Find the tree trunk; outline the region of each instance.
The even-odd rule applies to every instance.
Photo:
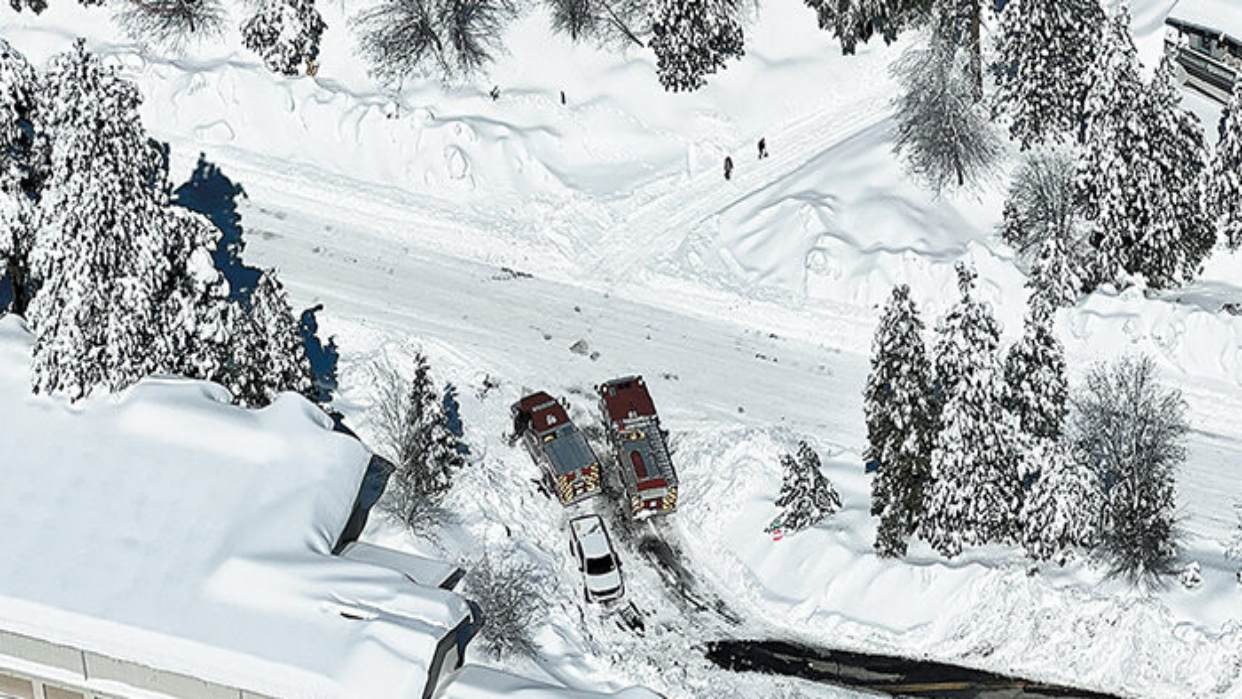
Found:
[[[30,301],[27,276],[17,260],[9,259],[7,263],[7,273],[12,289],[11,312],[24,317]]]
[[[981,34],[982,14],[982,0],[972,0],[970,12],[971,12],[970,59],[971,63],[970,67],[975,101],[980,102],[983,98],[983,79]]]

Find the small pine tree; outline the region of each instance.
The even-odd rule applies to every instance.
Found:
[[[923,337],[924,326],[905,284],[894,288],[874,337],[870,371],[864,394],[864,409],[869,445],[864,459],[877,466],[872,482],[871,514],[880,518],[875,546],[883,556],[902,556],[906,550],[906,538],[918,529],[929,475],[929,461],[934,434],[934,418],[929,364]]]
[[[1206,200],[1210,209],[1209,213],[1215,217],[1225,241],[1231,249],[1237,249],[1242,243],[1242,80],[1235,84],[1232,98],[1223,112],[1219,126],[1219,137],[1209,171],[1206,192]]]
[[[231,316],[235,324],[230,333],[232,360],[224,372],[222,380],[240,404],[250,407],[266,407],[279,393],[290,391],[306,396],[314,395],[312,372],[307,358],[298,320],[293,313],[284,290],[273,270],[267,270],[261,275],[251,296],[249,308]]]
[[[1035,439],[1026,457],[1039,475],[1033,482],[1024,500],[1021,519],[1023,528],[1022,542],[1027,553],[1033,559],[1043,561],[1056,559],[1063,564],[1072,551],[1089,549],[1095,542],[1099,508],[1098,498],[1099,486],[1092,471],[1070,456],[1066,443],[1051,439]]]
[[[738,18],[737,0],[654,0],[652,8],[652,37],[650,45],[656,56],[658,77],[665,89],[674,92],[696,90],[706,84],[706,77],[725,67],[728,59],[741,57],[744,53],[743,30]]]
[[[1154,362],[1149,358],[1125,358],[1112,365],[1098,365],[1088,374],[1084,386],[1073,395],[1070,430],[1074,446],[1101,485],[1101,514],[1099,520],[1099,549],[1115,572],[1137,582],[1152,582],[1172,572],[1177,553],[1175,476],[1186,455],[1184,440],[1189,428],[1185,418],[1185,405],[1180,392],[1159,386]]]
[[[318,57],[320,39],[326,28],[326,24],[317,10],[313,0],[261,0],[254,14],[242,26],[242,36],[244,47],[259,54],[270,71],[289,76],[297,76],[304,66]]]
[[[1036,298],[1031,297],[1023,337],[1009,349],[1005,359],[1006,407],[1017,419],[1019,428],[1024,435],[1033,439],[1056,441],[1062,437],[1067,412],[1068,388],[1064,350],[1054,332],[1052,311]]]
[[[933,378],[939,401],[938,431],[931,457],[931,485],[921,526],[922,537],[945,556],[955,557],[964,546],[1015,540],[1020,533],[1018,525],[1021,503],[1017,421],[1003,407],[1005,391],[1003,370],[997,354],[1000,330],[989,309],[974,297],[975,271],[959,262],[958,271],[961,299],[938,326],[933,363]]]
[[[389,506],[405,523],[414,527],[451,487],[453,472],[464,464],[463,449],[452,428],[441,398],[430,376],[430,368],[425,356],[420,353],[414,357],[414,374],[409,379],[389,364],[377,364],[372,371],[377,385],[377,422],[381,440],[396,468],[390,479],[387,490]]]
[[[1100,34],[1106,18],[1099,0],[1012,0],[1005,5],[1001,15],[996,74],[996,102],[1010,117],[1009,135],[1025,149],[1034,144],[1076,136],[1084,111],[1090,71],[1100,44]]]
[[[782,457],[783,479],[781,491],[776,501],[776,506],[781,509],[781,513],[768,528],[769,532],[778,529],[786,532],[795,533],[816,525],[837,512],[841,506],[839,495],[828,479],[823,475],[818,454],[805,442],[800,442],[797,458],[787,454]]]

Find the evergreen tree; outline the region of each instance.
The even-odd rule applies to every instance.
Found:
[[[1011,347],[1005,358],[1006,408],[1016,417],[1019,430],[1027,437],[1042,440],[1056,441],[1061,438],[1067,413],[1068,385],[1065,374],[1066,367],[1063,347],[1054,332],[1052,310],[1033,296],[1029,303],[1023,338]]]
[[[1081,251],[1076,241],[1067,236],[1057,235],[1042,240],[1038,248],[1038,254],[1032,264],[1028,284],[1033,296],[1038,297],[1039,301],[1054,308],[1074,306],[1087,284],[1087,272],[1084,268]]]
[[[1009,0],[1001,15],[996,76],[997,102],[1010,117],[1010,136],[1025,149],[1036,143],[1059,139],[1067,135],[1076,136],[1084,111],[1090,71],[1099,48],[1105,16],[1099,0]]]
[[[880,518],[875,546],[883,556],[902,556],[906,550],[906,538],[918,530],[929,473],[929,461],[934,434],[934,419],[929,364],[923,337],[924,326],[906,285],[898,285],[893,291],[875,334],[870,372],[864,394],[864,409],[869,445],[864,458],[877,466],[872,482],[871,514]]]
[[[1102,48],[1091,71],[1086,102],[1087,118],[1083,140],[1084,150],[1078,168],[1078,200],[1086,219],[1092,224],[1093,276],[1103,281],[1117,280],[1130,265],[1130,253],[1141,237],[1151,218],[1149,199],[1153,184],[1146,179],[1148,171],[1147,120],[1140,116],[1146,97],[1138,66],[1137,53],[1129,32],[1130,18],[1124,6],[1107,24]]]
[[[138,114],[140,97],[134,85],[104,66],[78,41],[71,51],[54,57],[46,74],[39,107],[42,122],[49,135],[49,170],[37,218],[36,242],[31,252],[32,275],[41,287],[29,307],[28,319],[34,333],[33,377],[36,391],[62,393],[75,400],[100,387],[113,391],[128,385],[158,366],[159,357],[150,351],[154,339],[167,330],[159,321],[160,294],[171,270],[161,239],[167,201],[163,155],[144,133]]]
[[[229,286],[223,275],[214,264],[211,252],[219,246],[221,232],[202,215],[173,205],[167,209],[163,240],[169,271],[160,295],[159,324],[169,330],[154,338],[150,351],[158,360],[157,371],[227,384],[233,357],[233,333],[237,328],[241,310],[229,301]]]
[[[270,403],[280,392],[291,391],[310,397],[314,388],[311,370],[299,329],[299,324],[291,309],[285,292],[272,269],[261,275],[251,296],[249,308],[243,313],[232,315],[235,325],[230,331],[232,360],[221,380],[231,390],[237,402],[250,407],[261,407]]]
[[[1150,153],[1145,162],[1150,172],[1145,180],[1153,185],[1148,192],[1151,216],[1146,230],[1133,250],[1129,271],[1143,274],[1151,287],[1162,288],[1178,285],[1196,277],[1216,242],[1213,221],[1204,204],[1203,185],[1208,166],[1209,151],[1203,130],[1197,118],[1181,107],[1181,88],[1176,79],[1173,59],[1167,56],[1162,59],[1149,88],[1144,110],[1152,126],[1148,130]]]
[[[1088,99],[1085,153],[1079,169],[1079,200],[1092,224],[1099,279],[1106,281],[1120,279],[1123,273],[1143,275],[1149,286],[1162,289],[1194,278],[1215,243],[1214,229],[1203,203],[1202,188],[1207,162],[1207,145],[1196,119],[1182,108],[1172,63],[1167,57],[1159,67],[1150,86],[1143,86],[1139,77],[1135,48],[1130,38],[1128,13],[1123,8],[1109,25],[1104,49],[1093,73]]]
[[[290,76],[298,75],[302,67],[317,58],[319,51],[319,43],[326,25],[314,4],[314,0],[260,0],[255,13],[242,26],[242,40],[246,48],[260,55],[267,67],[274,72]]]
[[[787,454],[782,457],[783,479],[781,491],[775,504],[782,512],[768,528],[769,533],[778,529],[792,533],[801,531],[817,524],[838,511],[841,506],[839,495],[822,472],[819,456],[806,442],[800,442],[797,458]]]
[[[1242,243],[1242,80],[1235,84],[1233,95],[1222,116],[1219,127],[1219,138],[1209,170],[1206,197],[1210,214],[1215,217],[1222,235],[1231,249],[1237,249]]]
[[[738,18],[737,0],[654,0],[652,8],[652,37],[650,45],[656,56],[658,77],[665,89],[672,91],[693,91],[705,85],[705,77],[724,67],[730,58],[739,58],[744,54],[743,31]]]
[[[804,0],[808,6],[816,11],[819,28],[830,31],[841,43],[843,53],[847,55],[854,54],[859,43],[865,43],[878,33],[887,44],[895,41],[900,31],[912,22],[920,9],[924,9],[929,3],[925,0]]]
[[[0,270],[0,281],[7,274],[12,291],[11,311],[25,315],[31,292],[29,253],[34,241],[34,210],[39,188],[33,121],[37,98],[38,84],[35,72],[21,54],[0,37],[0,260],[5,264]]]
[[[975,272],[959,262],[958,271],[961,299],[938,326],[933,365],[933,378],[940,405],[938,429],[931,458],[931,483],[921,526],[922,536],[943,555],[955,557],[964,546],[1013,540],[1019,535],[1018,522],[1021,504],[1017,424],[1004,407],[1005,390],[1002,363],[998,360],[999,328],[986,305],[974,298]]]
[[[375,367],[375,378],[378,383],[377,421],[381,439],[396,468],[390,479],[386,490],[389,506],[407,524],[416,525],[451,487],[453,472],[464,464],[463,446],[455,435],[430,374],[430,368],[425,356],[420,353],[415,355],[413,377],[407,378],[388,364]]]
[[[1063,562],[1074,549],[1089,549],[1095,542],[1099,508],[1098,498],[1099,486],[1092,471],[1070,456],[1065,442],[1052,439],[1041,438],[1033,441],[1032,446],[1026,457],[1034,466],[1039,475],[1033,482],[1023,503],[1022,518],[1023,531],[1022,542],[1029,557],[1038,560],[1058,559]]]
[[[1154,361],[1147,358],[1125,358],[1112,365],[1096,366],[1088,375],[1083,387],[1073,395],[1070,428],[1074,446],[1101,485],[1101,507],[1099,521],[1099,549],[1116,573],[1135,581],[1152,582],[1162,575],[1172,572],[1177,553],[1175,473],[1186,457],[1184,441],[1189,428],[1185,418],[1185,405],[1178,391],[1161,388],[1157,380]]]

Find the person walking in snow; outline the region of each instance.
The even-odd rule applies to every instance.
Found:
[[[730,180],[733,169],[733,164],[732,160],[730,156],[726,156],[724,160],[724,176],[726,180]]]
[[[758,158],[761,159],[768,157],[768,153],[766,145],[766,138],[761,137],[758,142]]]

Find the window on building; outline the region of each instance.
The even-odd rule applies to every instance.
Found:
[[[34,689],[32,681],[0,673],[0,697],[7,699],[34,699]]]
[[[47,684],[44,684],[44,693],[45,699],[84,699],[84,695],[80,692]]]

